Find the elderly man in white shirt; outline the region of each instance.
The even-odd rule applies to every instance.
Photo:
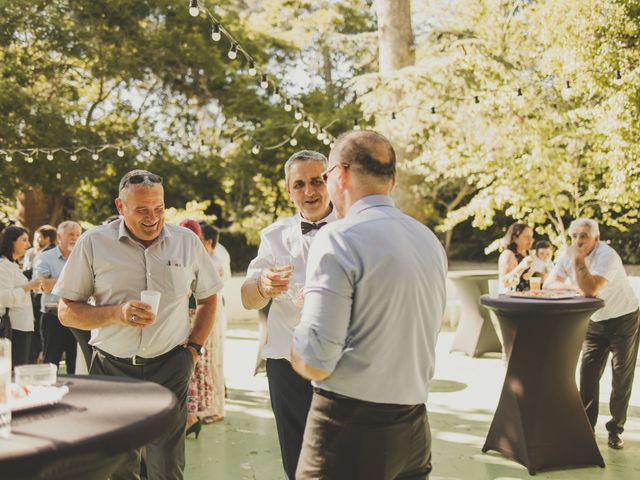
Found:
[[[610,352],[612,355],[612,391],[610,399],[610,412],[612,417],[605,425],[609,433],[608,446],[614,449],[623,448],[624,442],[620,436],[624,429],[632,387],[639,343],[639,320],[638,301],[629,282],[620,257],[612,248],[600,239],[598,224],[591,219],[578,218],[570,226],[571,246],[559,260],[545,283],[545,288],[566,289],[568,279],[571,287],[587,296],[598,297],[605,301],[605,306],[591,317],[582,349],[582,360],[580,368],[580,392],[591,426],[595,429],[598,415],[599,397],[599,382]]]
[[[262,231],[258,254],[248,267],[247,278],[242,287],[242,302],[246,309],[261,309],[271,301],[267,322],[267,341],[260,355],[265,359],[272,407],[276,421],[283,465],[287,479],[294,479],[303,436],[306,419],[312,396],[312,388],[309,381],[299,376],[291,367],[290,352],[294,330],[300,319],[300,300],[297,289],[292,288],[304,284],[308,251],[314,237],[320,228],[335,219],[322,175],[327,163],[326,157],[319,153],[305,150],[296,153],[287,160],[284,170],[287,190],[298,214],[277,221]],[[294,271],[287,267],[284,273],[275,267],[275,257],[290,256]]]
[[[354,131],[340,137],[331,151],[328,170],[322,174],[339,219],[318,233],[309,253],[302,318],[295,331],[291,358],[295,370],[313,381],[314,391],[296,476],[298,480],[324,479],[339,480],[427,479],[431,469],[431,436],[425,407],[435,366],[436,342],[445,309],[447,261],[444,248],[431,230],[395,207],[390,195],[395,184],[396,172],[395,152],[387,139],[373,131]]]
[[[177,396],[178,406],[174,421],[167,427],[166,434],[145,446],[148,479],[180,480],[184,477],[185,455],[184,437],[187,414],[187,397],[189,381],[203,345],[212,330],[217,304],[216,293],[224,286],[199,238],[191,230],[164,223],[164,194],[161,177],[145,170],[133,170],[121,178],[116,204],[121,218],[86,232],[77,242],[52,292],[60,297],[59,318],[63,325],[92,331],[90,343],[94,350],[90,374],[126,377],[155,382],[171,390]],[[136,450],[111,478],[120,479],[139,478],[141,451]],[[162,294],[156,316],[150,305],[139,301],[142,290],[157,290]],[[192,330],[189,321],[189,297],[193,291],[198,302]],[[94,298],[95,306],[87,303],[90,297]]]

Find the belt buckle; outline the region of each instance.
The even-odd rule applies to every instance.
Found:
[[[136,360],[136,356],[134,355],[132,358],[132,364],[133,366],[137,366],[142,365],[142,363],[138,363]]]

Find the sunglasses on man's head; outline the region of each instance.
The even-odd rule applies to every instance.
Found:
[[[122,190],[129,184],[142,184],[147,180],[152,183],[161,184],[163,180],[161,176],[151,173],[147,173],[143,174],[137,174],[133,175],[126,179],[121,188]]]

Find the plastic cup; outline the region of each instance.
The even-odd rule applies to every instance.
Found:
[[[158,314],[159,305],[161,296],[161,294],[159,291],[151,290],[145,290],[141,292],[141,298],[140,298],[143,303],[149,304],[152,308],[154,315]]]
[[[11,341],[4,338],[0,340],[0,438],[8,438],[11,431],[11,411],[9,402],[11,391],[10,387],[11,381]]]
[[[535,290],[541,290],[542,279],[539,277],[532,277],[529,279],[530,289],[530,290],[534,291]]]
[[[35,364],[16,366],[14,370],[15,372],[15,383],[22,386],[46,386],[55,385],[57,378],[57,366],[51,363],[45,364]]]

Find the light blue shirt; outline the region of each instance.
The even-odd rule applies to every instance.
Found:
[[[389,196],[373,195],[359,200],[348,211],[345,218],[326,226],[319,232],[310,248],[307,270],[302,318],[294,333],[294,349],[307,364],[332,373],[326,380],[312,383],[317,387],[354,398],[373,402],[411,405],[426,402],[435,366],[435,347],[445,308],[447,261],[443,247],[431,230],[395,207]]]
[[[34,278],[50,278],[59,277],[65,264],[66,260],[58,246],[57,247],[42,252],[37,255],[34,261]],[[59,300],[58,296],[51,293],[43,293],[41,301],[41,312],[45,312],[45,306],[57,306]]]

